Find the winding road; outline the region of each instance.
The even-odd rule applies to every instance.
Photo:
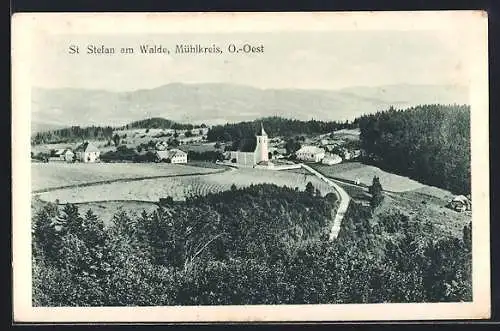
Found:
[[[341,228],[341,223],[344,217],[349,205],[351,198],[344,189],[334,182],[316,170],[305,164],[301,164],[301,167],[308,171],[317,177],[325,182],[334,189],[339,200],[339,205],[334,219],[332,228],[329,236],[329,240],[333,240],[337,238],[338,235]]]

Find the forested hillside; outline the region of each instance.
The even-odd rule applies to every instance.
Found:
[[[85,127],[75,126],[53,130],[49,130],[35,133],[32,137],[31,142],[34,145],[50,143],[67,143],[80,142],[86,140],[111,140],[113,135],[113,130],[138,129],[165,129],[186,130],[190,130],[197,127],[191,124],[185,124],[179,123],[163,118],[151,118],[133,122],[121,127],[117,127],[105,126],[107,127],[95,126]]]
[[[169,202],[157,211],[136,216],[120,213],[115,216],[113,225],[105,229],[102,222],[91,212],[81,216],[76,206],[68,205],[62,209],[50,204],[35,215],[33,221],[33,302],[35,306],[178,305],[314,303],[415,302],[471,300],[471,260],[470,227],[464,228],[464,239],[443,238],[433,242],[428,232],[433,230],[430,224],[410,223],[405,215],[395,214],[378,217],[378,222],[372,222],[372,211],[352,203],[344,220],[338,241],[327,241],[332,213],[338,204],[334,195],[318,196],[312,187],[303,192],[271,185],[258,185],[243,189],[233,188],[229,191],[198,198],[191,198],[184,202]]]
[[[268,117],[257,120],[213,126],[209,131],[207,136],[207,140],[212,141],[233,141],[254,138],[257,132],[260,132],[261,124],[263,125],[267,134],[272,137],[279,136],[290,136],[302,134],[320,134],[327,133],[346,128],[353,128],[357,127],[357,123],[331,121],[327,122],[314,120],[304,121],[279,117]]]
[[[196,127],[198,127],[191,124],[184,124],[173,121],[163,118],[156,117],[154,118],[150,118],[133,122],[121,128],[124,129],[167,129],[186,130],[190,130]],[[205,125],[200,126],[205,128]]]
[[[392,109],[374,114],[360,117],[359,122],[361,146],[367,154],[366,161],[371,162],[387,170],[408,176],[427,184],[443,188],[458,194],[469,194],[471,185],[470,150],[470,107],[463,105],[424,105],[402,110]]]
[[[87,127],[73,126],[72,127],[45,131],[36,133],[32,136],[31,143],[34,145],[49,143],[65,143],[80,142],[91,139],[94,140],[110,140],[113,134],[113,128],[109,126],[106,127],[94,126]]]

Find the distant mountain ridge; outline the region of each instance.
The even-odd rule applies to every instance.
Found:
[[[57,89],[32,88],[32,127],[49,124],[55,127],[77,125],[83,126],[98,125],[122,126],[132,122],[148,118],[161,117],[180,123],[205,124],[219,124],[246,121],[269,116],[278,116],[303,120],[342,121],[347,119],[351,120],[360,115],[386,109],[390,107],[405,108],[420,104],[440,103],[445,104],[468,104],[468,88],[461,86],[426,85],[395,85],[375,87],[355,87],[336,90],[268,89],[261,89],[248,86],[219,83],[195,84],[172,83],[155,88],[124,92],[67,88]]]

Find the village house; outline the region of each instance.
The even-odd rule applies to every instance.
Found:
[[[159,151],[163,151],[167,149],[168,147],[168,143],[165,141],[157,141],[155,145],[155,149]]]
[[[304,146],[299,149],[299,150],[295,152],[296,158],[303,161],[312,162],[320,162],[325,156],[325,150],[316,146],[312,146],[310,145],[308,146]]]
[[[191,130],[191,133],[194,135],[206,135],[208,133],[209,129],[210,128],[195,128]]]
[[[468,197],[462,195],[458,195],[453,198],[447,205],[447,207],[459,212],[469,211],[473,208],[472,207],[470,196]]]
[[[200,142],[204,140],[204,137],[202,136],[194,136],[190,137],[178,138],[179,143],[182,144],[186,144],[191,143]]]
[[[53,155],[54,156],[60,158],[62,160],[64,160],[64,152],[67,150],[63,148],[64,149],[59,149],[54,152]]]
[[[279,159],[284,158],[285,153],[286,155],[286,150],[285,148],[273,147],[269,147],[269,152],[271,156],[272,159]]]
[[[73,162],[75,154],[73,153],[71,149],[65,149],[63,153],[62,153],[60,157],[62,161],[71,162]]]
[[[81,162],[88,163],[92,163],[98,161],[100,156],[100,151],[96,146],[89,142],[85,142],[77,147],[75,150],[76,159]]]
[[[171,150],[161,151],[157,151],[156,154],[157,160],[161,162],[165,162],[177,164],[183,164],[187,163],[187,153],[181,150],[177,149],[169,149]]]

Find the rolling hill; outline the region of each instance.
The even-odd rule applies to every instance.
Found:
[[[261,89],[247,86],[217,83],[203,84],[189,84],[174,83],[147,90],[138,90],[130,92],[112,92],[101,90],[32,88],[32,121],[34,128],[40,123],[49,123],[58,126],[82,125],[102,125],[121,126],[133,121],[154,117],[163,117],[177,122],[198,124],[202,123],[211,124],[245,121],[273,115],[302,120],[340,120],[353,119],[359,115],[385,109],[392,105],[396,107],[407,107],[419,104],[438,103],[455,103],[464,104],[468,103],[468,88],[458,86],[426,85],[396,85],[376,87],[355,87],[338,90]]]

